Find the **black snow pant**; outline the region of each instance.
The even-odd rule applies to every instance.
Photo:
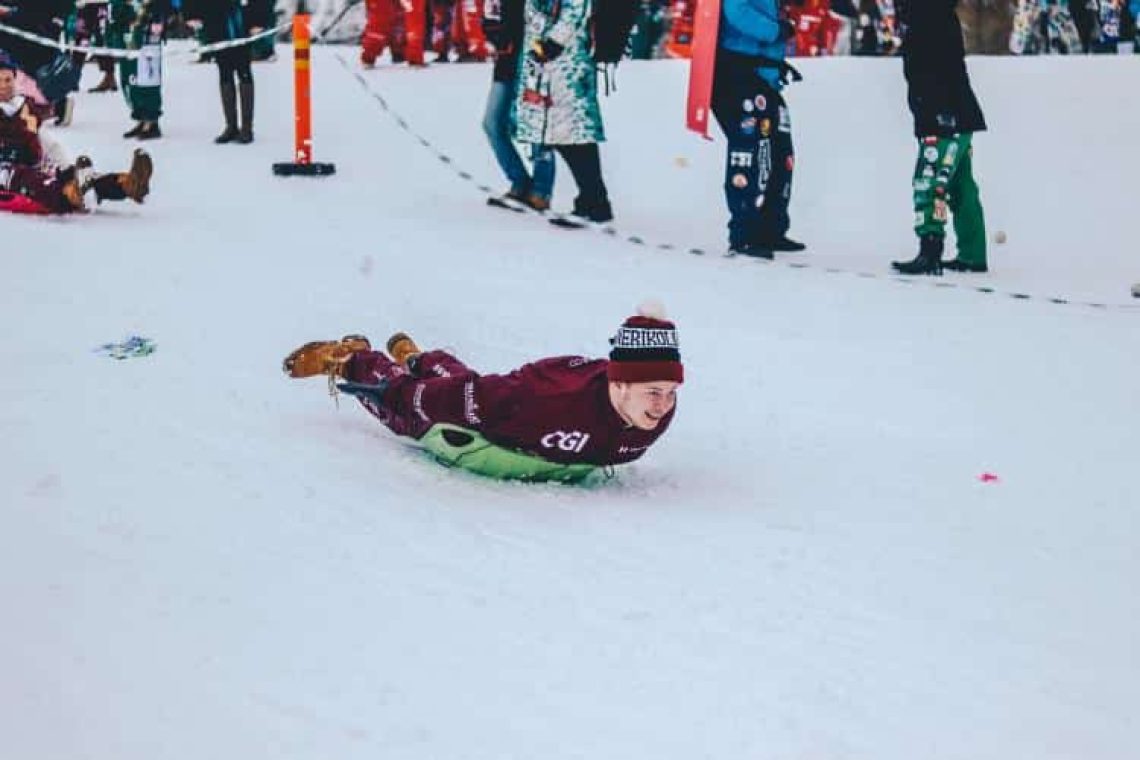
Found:
[[[578,187],[578,195],[574,203],[575,212],[589,213],[602,206],[608,207],[608,192],[602,177],[599,148],[595,142],[584,144],[562,145],[551,146],[559,153],[568,166]]]
[[[218,69],[220,82],[222,85],[234,83],[235,77],[238,83],[248,83],[253,81],[251,65],[251,52],[248,44],[238,47],[221,50],[215,54],[215,59]]]

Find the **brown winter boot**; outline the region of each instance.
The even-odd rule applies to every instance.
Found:
[[[113,68],[112,70],[104,70],[102,80],[96,85],[88,90],[89,93],[93,93],[116,92],[118,88]]]
[[[395,363],[407,369],[409,360],[419,355],[421,351],[410,336],[402,332],[397,332],[389,338],[386,345],[387,351]]]
[[[153,163],[150,155],[140,148],[134,151],[131,167],[127,172],[117,175],[119,184],[126,196],[137,203],[143,203],[145,198],[149,193],[149,182],[153,174]]]
[[[92,162],[90,158],[84,155],[78,157],[75,163],[60,172],[57,176],[62,181],[61,193],[73,211],[82,213],[87,211],[84,196],[88,188],[92,173]]]
[[[550,207],[550,201],[549,199],[534,193],[528,193],[523,202],[532,209],[541,213],[546,212]]]
[[[283,372],[293,378],[305,378],[317,375],[326,375],[331,378],[342,377],[346,364],[355,352],[369,351],[371,347],[369,340],[361,335],[348,335],[339,340],[331,341],[316,341],[307,343],[290,353],[283,361]]]

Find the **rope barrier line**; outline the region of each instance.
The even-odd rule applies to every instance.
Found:
[[[908,276],[853,270],[829,266],[823,267],[802,261],[773,261],[748,257],[723,255],[724,258],[745,259],[749,262],[764,266],[784,266],[791,269],[810,270],[839,275],[848,275],[862,279],[888,280],[901,284],[925,285],[930,287],[999,296],[1019,301],[1032,301],[1059,305],[1083,307],[1103,311],[1114,311],[1140,313],[1140,304],[1114,303],[1087,301],[1061,296],[1046,296],[1014,291],[1003,291],[991,286],[950,281],[930,277]],[[431,153],[460,179],[472,184],[482,195],[489,196],[495,192],[488,184],[479,182],[471,173],[459,167],[452,157],[414,129],[369,82],[359,71],[355,70],[339,51],[335,57],[392,120],[411,137]],[[712,252],[704,248],[688,247],[667,241],[655,243],[640,235],[622,233],[611,225],[587,223],[583,228],[636,245],[663,251],[681,251],[692,255],[703,256]],[[550,219],[549,215],[527,209],[524,212],[534,217]]]
[[[137,59],[146,51],[93,46],[79,45],[72,43],[60,42],[0,23],[0,31],[16,37],[64,52],[81,52],[86,54],[110,57],[120,59]],[[265,37],[272,36],[292,27],[292,21],[244,38],[194,47],[185,51],[175,51],[165,54],[190,57],[204,55],[249,44]]]

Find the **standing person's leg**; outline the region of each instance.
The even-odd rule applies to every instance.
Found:
[[[225,124],[224,130],[215,140],[215,144],[224,144],[236,141],[239,136],[237,108],[237,88],[234,80],[235,70],[232,60],[233,49],[219,51],[214,55],[219,75],[219,89]]]
[[[791,118],[787,103],[780,94],[761,80],[759,84],[759,94],[754,97],[753,101],[760,115],[758,153],[759,172],[756,204],[758,208],[754,243],[778,252],[803,250],[803,244],[789,239],[786,234],[790,224],[789,209],[795,163]]]
[[[237,142],[247,144],[254,142],[254,111],[255,91],[251,63],[251,49],[247,44],[233,49],[234,57],[235,73],[238,83],[240,111],[240,127]]]
[[[514,93],[514,82],[505,82],[493,81],[489,92],[482,125],[498,163],[511,185],[508,196],[522,201],[531,192],[533,184],[532,179],[513,142],[510,115]]]
[[[425,0],[400,0],[404,11],[404,34],[405,42],[404,51],[407,63],[413,66],[425,66],[425,41],[427,5]]]
[[[904,274],[924,274],[941,275],[943,266],[941,259],[944,248],[945,228],[949,215],[948,199],[951,181],[964,154],[959,137],[945,137],[927,136],[919,140],[918,146],[919,150],[912,181],[914,209],[914,228],[920,244],[919,252],[916,258],[908,262],[892,262],[893,269]]]
[[[402,0],[385,0],[392,8],[392,20],[389,35],[389,40],[392,63],[405,63],[407,42],[406,31],[406,13],[404,9]]]
[[[528,205],[539,211],[545,211],[550,207],[555,179],[556,167],[555,153],[550,147],[533,143],[530,147],[530,154],[533,166],[532,178],[533,178],[532,190],[527,200]]]
[[[101,81],[94,87],[88,91],[93,93],[112,92],[119,90],[115,77],[115,60],[110,56],[99,56],[95,58],[98,67],[102,75]]]
[[[393,11],[391,0],[365,0],[366,14],[366,24],[362,34],[362,40],[361,61],[363,65],[371,67],[388,44],[388,36],[391,25],[391,18]]]
[[[82,10],[88,13],[88,26],[95,46],[107,46],[109,42],[108,35],[108,26],[110,22],[110,13],[108,4],[86,5]],[[110,56],[96,56],[95,60],[102,75],[101,81],[89,91],[93,93],[112,92],[119,89],[115,79],[115,59]]]
[[[732,251],[768,258],[772,257],[771,251],[762,249],[753,250],[758,201],[762,202],[761,176],[766,187],[771,158],[770,151],[764,156],[766,166],[761,168],[759,147],[761,122],[756,113],[756,104],[749,84],[750,72],[738,71],[736,66],[722,57],[717,66],[711,105],[713,113],[727,141],[724,177],[724,190],[726,205],[731,218],[728,223],[729,245]]]
[[[481,21],[484,11],[484,0],[457,0],[457,21],[461,21],[465,46],[462,53],[461,60],[472,60],[481,62],[487,59],[489,53],[487,40],[483,30]]]
[[[141,140],[157,139],[163,136],[158,123],[162,113],[162,54],[159,45],[144,45],[137,60],[134,86],[131,93],[132,115],[142,126],[136,137]]]
[[[467,31],[464,25],[463,14],[463,0],[454,0],[449,5],[446,28],[442,30],[445,52],[455,51],[457,63],[464,61],[467,42]],[[441,30],[433,30],[433,41],[437,34]]]
[[[957,259],[945,262],[944,266],[955,271],[988,272],[987,255],[987,241],[983,208],[980,201],[979,189],[972,171],[972,135],[964,134],[959,139],[961,158],[951,180],[948,195],[948,202],[956,235],[958,252]]]
[[[578,187],[579,194],[574,201],[573,215],[595,222],[607,222],[613,219],[612,209],[609,202],[607,189],[602,178],[599,149],[597,143],[553,146],[567,163]]]
[[[133,116],[135,111],[132,93],[135,85],[135,81],[138,65],[137,59],[124,58],[119,60],[119,72],[122,85],[122,93],[125,101]],[[136,125],[122,135],[125,139],[137,138],[144,128],[142,121],[136,121]]]

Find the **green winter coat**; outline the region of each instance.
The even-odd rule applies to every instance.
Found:
[[[525,143],[555,145],[589,144],[605,141],[604,131],[597,95],[596,67],[589,51],[590,46],[588,24],[591,14],[592,0],[526,0],[524,22],[525,26],[520,74],[516,81],[515,110],[516,140]],[[559,56],[544,64],[537,63],[528,53],[538,40],[551,40],[564,47]]]
[[[136,50],[147,44],[156,44],[161,42],[161,36],[153,36],[149,26],[152,22],[164,23],[166,15],[169,11],[169,1],[153,2],[149,0],[110,0],[110,22],[108,26],[108,46]]]

